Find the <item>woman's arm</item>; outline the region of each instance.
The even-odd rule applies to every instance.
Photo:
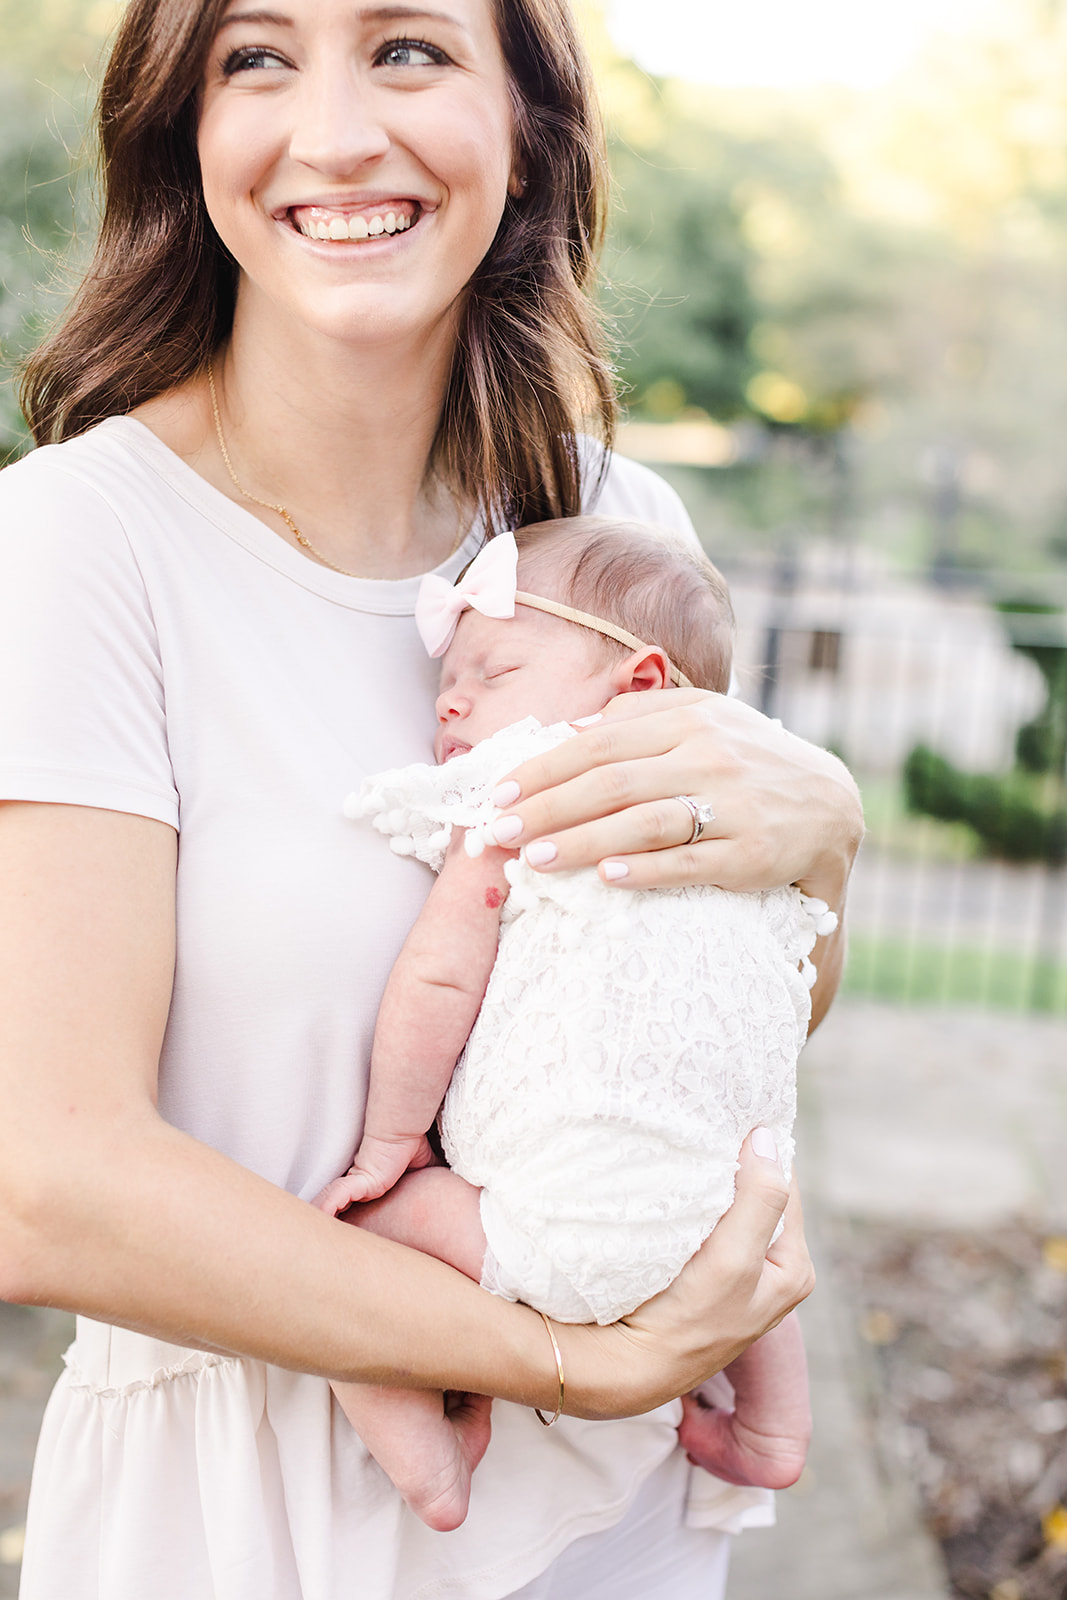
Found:
[[[247,1355],[331,1378],[477,1391],[543,1407],[555,1405],[556,1365],[540,1318],[526,1308],[491,1297],[444,1264],[339,1223],[163,1122],[155,1107],[156,1074],[172,983],[176,837],[164,824],[120,813],[74,807],[9,803],[0,808],[0,1277],[4,1298],[63,1307],[176,1342]],[[743,1171],[738,1203],[673,1289],[613,1329],[561,1329],[571,1413],[598,1417],[638,1413],[706,1378],[777,1321],[810,1289],[811,1273],[795,1206],[768,1257],[767,1244],[787,1196],[774,1164],[752,1157]]]
[[[747,891],[795,883],[839,913],[839,931],[819,941],[812,956],[820,975],[813,994],[813,1027],[826,1012],[840,979],[844,949],[843,911],[849,873],[863,833],[862,809],[856,784],[838,758],[794,736],[738,700],[693,689],[624,694],[611,702],[602,719],[555,749],[522,765],[503,786],[499,802],[523,824],[521,835],[506,840],[513,847],[548,837],[557,850],[556,858],[538,869],[549,872],[599,863],[601,878],[620,887],[641,888],[693,883]],[[693,816],[673,798],[684,793],[712,805],[716,817],[702,842],[687,846]]]

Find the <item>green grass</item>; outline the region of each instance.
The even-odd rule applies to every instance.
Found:
[[[914,1004],[975,1005],[994,1009],[1041,1012],[1067,1016],[1067,966],[1053,962],[1029,959],[1015,952],[920,944],[907,941],[850,937],[848,964],[843,985],[843,993]]]

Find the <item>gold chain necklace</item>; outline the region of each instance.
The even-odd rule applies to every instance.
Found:
[[[341,575],[357,578],[363,576],[340,566],[330,560],[314,545],[298,527],[287,508],[281,504],[265,500],[249,492],[237,477],[227,446],[223,430],[213,368],[213,361],[209,361],[207,371],[210,395],[216,435],[225,466],[235,487],[243,498],[273,512],[283,520],[299,545],[305,549],[327,568]],[[461,521],[459,533],[449,553],[449,557],[456,553],[463,541],[465,531]]]

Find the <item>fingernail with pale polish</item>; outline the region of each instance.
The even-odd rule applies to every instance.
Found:
[[[493,804],[499,808],[504,809],[513,804],[518,800],[520,793],[520,785],[516,782],[509,780],[499,785],[493,792],[491,798]]]
[[[523,830],[523,824],[520,818],[512,816],[499,818],[492,826],[493,835],[499,845],[504,846],[513,844],[520,836]]]
[[[525,851],[525,858],[530,865],[535,867],[547,865],[557,859],[558,852],[557,847],[548,840],[538,840],[529,845]]]
[[[602,863],[603,877],[609,881],[619,881],[629,876],[629,868],[624,861],[610,860]]]
[[[774,1137],[768,1129],[758,1126],[751,1134],[751,1146],[754,1154],[760,1157],[774,1162],[780,1165],[778,1149]]]
[[[592,715],[578,719],[573,719],[571,725],[577,728],[581,728],[592,725],[603,719],[603,713],[597,713]]]

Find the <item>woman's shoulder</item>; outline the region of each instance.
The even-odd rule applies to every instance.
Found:
[[[38,447],[0,471],[0,537],[6,558],[19,551],[25,560],[48,560],[49,552],[77,563],[97,561],[106,548],[123,561],[135,560],[134,552],[168,507],[181,512],[182,503],[166,473],[166,463],[155,460],[165,449],[137,420],[123,416],[111,418],[66,441]]]
[[[603,515],[654,523],[674,530],[695,541],[697,537],[690,517],[677,491],[659,475],[643,464],[614,452],[607,453],[599,442],[584,436],[580,442],[586,481],[589,486],[585,511]]]
[[[130,435],[138,426],[127,418],[116,416],[71,439],[35,448],[0,471],[0,508],[7,523],[10,513],[25,505],[42,510],[61,510],[68,502],[73,512],[84,513],[87,503],[94,497],[108,504],[120,497],[122,484],[137,474],[136,458],[130,447]]]

